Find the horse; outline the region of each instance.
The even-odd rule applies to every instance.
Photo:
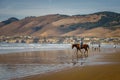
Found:
[[[78,59],[78,52],[79,50],[82,54],[81,48],[82,49],[86,50],[84,52],[85,57],[89,56],[88,55],[89,44],[88,46],[88,44],[84,44],[83,43],[82,48],[80,44],[72,44],[72,49],[75,47],[77,50],[76,54],[77,56],[77,61]],[[86,51],[87,53],[87,55],[85,55]]]

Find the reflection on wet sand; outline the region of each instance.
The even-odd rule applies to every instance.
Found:
[[[17,77],[23,77],[25,76],[38,74],[43,73],[50,71],[53,71],[62,69],[66,67],[70,67],[76,64],[77,63],[76,60],[76,55],[74,54],[75,48],[74,50],[70,49],[65,49],[67,50],[54,50],[44,51],[28,52],[17,53],[5,54],[0,54],[0,79],[4,79],[6,80]],[[72,60],[76,61],[75,62],[75,64],[72,63]]]
[[[1,54],[0,57],[0,63],[3,64],[23,64],[21,63],[25,64],[24,63],[32,64],[36,63],[43,64],[56,63],[65,62],[71,60],[71,57],[72,53],[70,53],[70,50],[57,50],[55,51],[43,51],[29,52],[18,53],[8,54]]]

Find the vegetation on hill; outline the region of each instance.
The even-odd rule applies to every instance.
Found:
[[[120,31],[120,15],[119,13],[104,11],[105,12],[101,12],[85,15],[76,15],[72,16],[56,14],[49,15],[36,17],[27,17],[21,20],[17,20],[19,19],[13,17],[8,19],[8,20],[0,22],[0,35],[25,35],[44,36],[58,36],[66,34],[69,35],[73,33],[73,35],[75,34],[76,36],[78,32],[78,35],[79,35],[87,33],[92,34],[92,32],[94,33],[95,28],[99,29],[99,27],[103,27],[101,29],[106,31],[108,32],[103,32],[107,35],[109,35],[109,31],[114,31],[110,33],[113,34],[110,36],[114,36],[113,32],[114,33],[119,33]],[[82,31],[82,30],[86,30],[87,31]],[[120,36],[120,35],[116,35],[119,36]],[[76,30],[77,32],[75,32]],[[89,35],[91,36],[93,35]],[[16,21],[18,22],[15,22]],[[107,29],[109,30],[106,30]],[[91,31],[88,31],[89,30]]]

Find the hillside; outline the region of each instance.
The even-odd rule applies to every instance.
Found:
[[[14,17],[12,17],[7,20],[0,22],[0,27],[4,26],[13,22],[18,21],[20,20]]]
[[[35,17],[27,17],[23,19],[19,20],[16,17],[16,20],[7,21],[10,23],[8,23],[5,21],[4,21],[5,23],[3,24],[0,23],[0,35],[6,35],[11,36],[16,35],[18,36],[23,35],[40,36],[73,36],[88,36],[105,37],[120,37],[120,14],[118,13],[110,12],[104,11],[106,12],[101,12],[85,15],[75,15],[71,16],[65,15],[56,14],[43,16]],[[5,24],[6,22],[7,24]]]

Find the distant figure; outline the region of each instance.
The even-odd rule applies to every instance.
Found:
[[[99,51],[100,53],[101,47],[101,43],[97,43],[97,46],[92,46],[92,50],[95,51]]]
[[[83,44],[83,40],[80,40],[80,46],[82,49]]]
[[[113,47],[116,48],[116,45],[114,43]]]
[[[101,45],[99,42],[98,47],[99,52],[100,51]]]
[[[101,46],[100,42],[98,45],[99,49]]]

